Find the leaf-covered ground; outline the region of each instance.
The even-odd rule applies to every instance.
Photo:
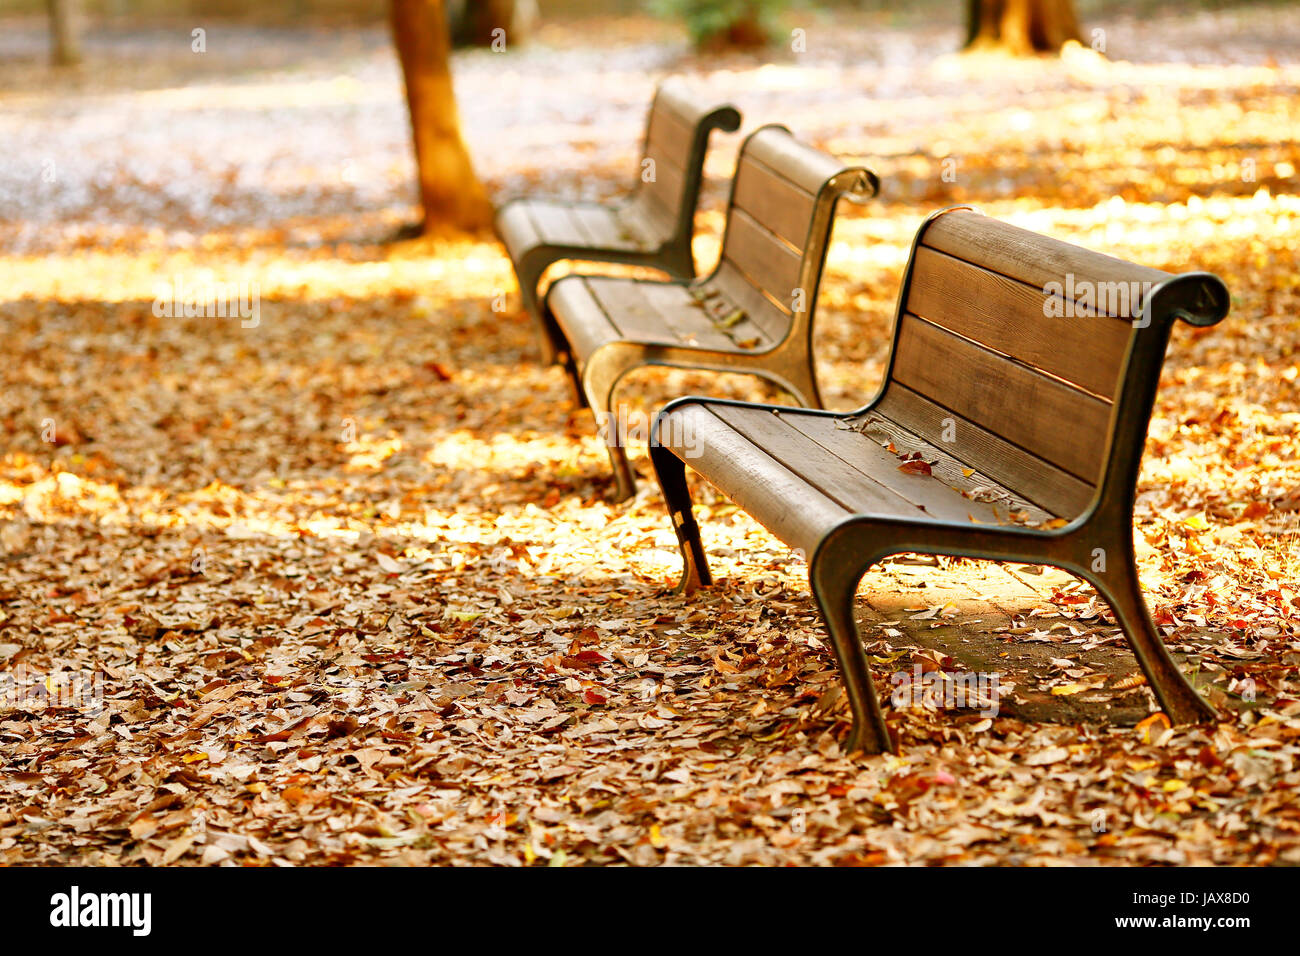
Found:
[[[1092,591],[1062,576],[964,561],[901,559],[872,572],[862,586],[862,619],[884,691],[892,673],[998,667],[1006,696],[998,716],[916,703],[888,708],[901,756],[846,757],[844,706],[801,567],[781,544],[702,484],[697,497],[718,586],[688,601],[670,594],[678,566],[673,535],[651,479],[633,503],[609,506],[606,456],[558,370],[538,367],[507,259],[492,241],[384,242],[415,210],[400,80],[383,31],[209,29],[207,54],[191,53],[189,27],[97,34],[81,74],[48,73],[39,21],[8,22],[0,45],[0,315],[3,331],[0,486],[0,862],[163,863],[1300,863],[1300,483],[1297,225],[1300,220],[1300,23],[1284,9],[1106,22],[1108,62],[1080,50],[1057,64],[949,57],[955,30],[892,27],[884,19],[808,20],[807,53],[694,61],[675,32],[638,20],[549,25],[528,51],[466,54],[456,65],[467,136],[493,191],[613,195],[633,173],[643,111],[658,75],[684,71],[745,109],[748,127],[779,120],[828,149],[868,160],[886,182],[881,201],[843,213],[822,296],[818,373],[834,407],[855,407],[876,389],[908,241],[926,212],[954,202],[1159,268],[1216,270],[1234,291],[1233,315],[1213,331],[1176,331],[1150,432],[1136,516],[1147,598],[1172,644],[1225,715],[1217,726],[1167,729]],[[258,319],[156,317],[158,287],[257,282]],[[623,394],[638,409],[688,391],[773,399],[749,380],[646,371]],[[710,154],[699,256],[714,257],[735,137]],[[76,673],[96,675],[102,708],[42,707]]]

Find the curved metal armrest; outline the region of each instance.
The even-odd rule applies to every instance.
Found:
[[[1147,309],[1171,320],[1179,319],[1193,326],[1204,327],[1213,326],[1227,316],[1230,306],[1230,294],[1224,282],[1216,275],[1206,272],[1192,272],[1178,275],[1162,283],[1152,291]]]

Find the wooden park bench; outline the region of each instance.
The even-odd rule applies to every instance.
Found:
[[[808,555],[811,587],[832,642],[854,716],[849,748],[878,752],[891,746],[852,611],[855,591],[867,568],[890,554],[916,552],[1054,565],[1090,581],[1111,607],[1164,711],[1176,723],[1211,718],[1215,713],[1178,672],[1144,604],[1133,549],[1132,516],[1141,456],[1170,329],[1177,318],[1197,326],[1212,326],[1227,314],[1229,298],[1222,280],[1208,273],[1166,274],[1034,234],[963,208],[937,213],[917,233],[902,288],[885,384],[870,405],[846,414],[685,397],[664,408],[651,431],[651,455],[684,556],[683,591],[711,582],[685,479],[685,461],[783,541]]]
[[[847,167],[833,157],[800,142],[783,126],[764,126],[749,136],[741,148],[727,211],[720,261],[708,276],[690,283],[570,275],[550,286],[543,313],[556,350],[574,382],[579,401],[596,412],[615,473],[618,501],[634,495],[636,481],[625,451],[625,433],[613,420],[613,392],[622,375],[635,367],[652,365],[748,373],[770,380],[791,393],[801,404],[821,407],[811,353],[814,309],[838,199],[843,195],[861,202],[875,195],[879,183],[874,173],[861,167]]]
[[[496,230],[513,262],[524,306],[538,326],[543,357],[549,365],[555,360],[550,337],[545,334],[539,309],[539,284],[548,267],[562,260],[600,261],[653,267],[681,280],[695,277],[692,247],[694,220],[709,137],[712,130],[737,131],[741,116],[734,107],[701,101],[679,80],[669,79],[659,86],[649,113],[637,186],[631,195],[616,204],[524,198],[504,204],[495,215]]]

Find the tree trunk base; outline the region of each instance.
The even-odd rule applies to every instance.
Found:
[[[996,51],[1015,56],[1057,54],[1068,41],[1082,42],[1081,31],[1072,0],[969,0],[967,41],[964,49],[968,51]]]
[[[744,18],[733,22],[724,30],[704,38],[699,45],[702,50],[711,53],[718,53],[730,50],[754,50],[766,47],[772,40],[762,23],[754,18]]]
[[[419,179],[424,234],[434,231],[480,233],[491,227],[493,208],[476,174],[462,136],[450,69],[450,29],[443,0],[391,0],[392,30],[405,82]]]

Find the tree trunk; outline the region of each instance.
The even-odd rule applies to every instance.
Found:
[[[74,65],[81,62],[80,26],[76,0],[46,0],[49,15],[51,42],[51,62],[57,66],[65,66]]]
[[[444,0],[391,0],[391,19],[394,38],[405,80],[424,216],[422,231],[477,231],[490,224],[492,208],[474,170],[461,134],[450,69],[450,35]]]
[[[1057,53],[1068,40],[1081,41],[1081,31],[1072,0],[967,0],[967,36],[966,49],[998,49],[1014,55],[1024,56],[1039,53]]]
[[[510,46],[525,42],[538,16],[537,0],[449,0],[454,45],[490,47],[499,40]],[[505,32],[496,35],[498,29]]]

